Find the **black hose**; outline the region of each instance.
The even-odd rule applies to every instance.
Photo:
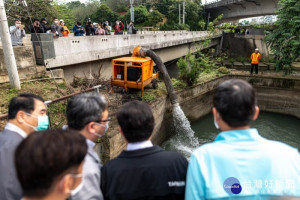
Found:
[[[142,56],[147,56],[151,58],[155,63],[156,65],[163,75],[163,79],[166,86],[167,91],[169,95],[170,100],[172,105],[177,104],[178,104],[177,96],[175,92],[170,78],[166,68],[160,57],[156,55],[154,51],[145,49],[141,49],[139,53],[141,57]]]

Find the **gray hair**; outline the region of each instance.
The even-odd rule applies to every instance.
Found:
[[[106,110],[107,110],[107,103],[104,97],[101,95],[97,93],[84,93],[82,94],[76,95],[71,98],[68,102],[66,113],[67,114],[68,126],[69,128],[77,130],[81,130],[89,123],[95,121],[93,122],[98,122],[100,121],[102,117],[102,113]]]

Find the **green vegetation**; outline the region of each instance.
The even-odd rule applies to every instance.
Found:
[[[196,60],[195,56],[193,56],[190,54],[188,54],[188,55],[178,60],[177,65],[180,70],[180,74],[179,78],[189,85],[191,85],[195,84],[200,73],[200,63]]]
[[[189,54],[186,56],[178,60],[177,65],[180,70],[180,72],[179,79],[189,86],[193,85],[199,82],[199,78],[203,76],[204,75],[212,74],[214,76],[218,74],[227,74],[231,72],[225,67],[220,67],[219,69],[209,57],[210,56],[206,55],[199,51],[195,55]],[[182,88],[184,88],[184,85],[181,85]]]
[[[220,67],[219,69],[218,67],[218,72],[220,72],[222,74],[228,74],[231,72],[225,67]]]
[[[14,97],[21,93],[33,93],[38,95],[42,97],[46,100],[52,100],[66,95],[75,92],[69,88],[65,83],[57,83],[57,88],[55,83],[51,80],[45,80],[41,81],[36,81],[26,82],[21,84],[22,91],[20,91],[15,89],[11,89],[9,84],[1,84],[0,97],[0,115],[8,113],[8,105],[10,100]],[[65,109],[66,101],[62,101],[52,104],[48,105],[48,111],[50,118],[52,126],[56,128],[60,127],[66,123],[64,114]],[[0,130],[2,130],[4,123],[0,121]]]
[[[155,94],[151,93],[145,92],[142,98],[143,101],[149,102],[153,101],[157,99],[157,96]]]
[[[267,31],[266,40],[267,44],[270,45],[273,55],[276,59],[276,71],[283,70],[286,74],[290,74],[292,70],[292,63],[299,57],[300,51],[300,0],[280,0],[281,7],[278,12],[278,19],[275,24],[276,28],[268,33]]]
[[[11,24],[13,24],[13,19],[20,18],[27,27],[31,23],[29,19],[46,17],[48,19],[48,23],[51,24],[53,17],[56,17],[64,20],[67,27],[71,30],[77,21],[79,21],[84,25],[88,18],[97,23],[108,21],[113,26],[116,20],[121,20],[125,25],[129,23],[130,19],[130,1],[118,0],[106,0],[102,1],[96,0],[90,0],[83,4],[80,0],[63,3],[63,1],[49,0],[27,0],[28,9],[21,4],[18,4],[14,1],[5,1],[5,4]],[[208,26],[206,23],[203,6],[201,0],[186,0],[185,13],[185,25],[181,16],[180,23],[179,22],[179,4],[181,7],[181,14],[183,11],[182,1],[174,0],[142,0],[134,2],[135,16],[135,26],[138,27],[151,26],[157,29],[164,30],[190,30],[195,31],[200,30],[204,30],[208,27],[215,26],[214,22],[211,22]]]

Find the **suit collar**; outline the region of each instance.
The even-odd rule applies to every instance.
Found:
[[[14,124],[9,122],[8,122],[5,127],[5,129],[10,131],[18,133],[21,137],[25,139],[27,136],[27,134],[20,128]]]

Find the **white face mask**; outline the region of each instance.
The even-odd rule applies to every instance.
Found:
[[[216,129],[220,129],[219,125],[217,123],[215,117],[214,119],[214,124],[216,128]]]
[[[71,190],[71,196],[73,196],[77,194],[83,187],[83,179],[81,182],[75,189]]]
[[[95,124],[105,128],[104,133],[105,134],[101,135],[96,133],[91,133],[99,137],[103,137],[108,130],[109,126],[109,122],[105,122],[107,123],[105,125],[98,123],[94,122]]]

